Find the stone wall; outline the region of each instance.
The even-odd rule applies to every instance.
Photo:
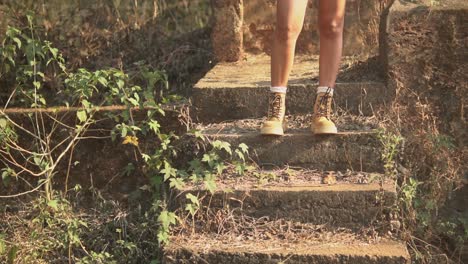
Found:
[[[220,61],[236,61],[242,57],[242,51],[253,53],[270,52],[273,34],[276,21],[276,0],[213,0],[216,15],[214,33],[214,46],[217,57]],[[384,0],[348,0],[345,20],[344,45],[344,55],[369,55],[377,54],[380,16]],[[309,2],[303,29],[297,44],[298,53],[319,54],[319,36],[317,24],[318,10],[317,11],[318,1]],[[220,38],[224,35],[225,39]]]
[[[213,26],[212,38],[215,56],[220,61],[237,61],[242,57],[243,51],[243,34],[242,34],[244,19],[244,9],[243,0],[212,0],[212,4],[215,11],[214,14],[214,20],[215,22]]]

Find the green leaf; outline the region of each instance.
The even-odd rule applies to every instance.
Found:
[[[212,193],[213,195],[216,190],[217,186],[214,180],[215,179],[210,178],[208,180],[207,178],[204,182],[206,189],[210,191],[211,195]]]
[[[103,86],[106,87],[108,86],[108,82],[107,79],[101,76],[101,77],[98,78],[98,82]]]
[[[146,162],[148,163],[151,159],[151,158],[148,154],[142,153],[142,155],[141,153],[142,157],[145,161]]]
[[[91,106],[91,104],[88,100],[84,99],[81,101],[81,102],[85,109],[88,110]]]
[[[178,189],[176,190],[181,190],[183,189],[185,185],[182,179],[178,178],[170,178],[170,187],[173,188]]]
[[[8,254],[8,259],[7,263],[10,264],[11,264],[15,263],[16,255],[17,257],[18,248],[15,244],[10,250]]]
[[[149,126],[156,135],[160,133],[160,127],[161,127],[159,123],[155,120],[151,120],[149,123]]]
[[[245,164],[243,163],[237,163],[235,167],[236,173],[239,175],[244,175],[246,168]]]
[[[168,230],[170,226],[176,224],[177,220],[175,213],[165,210],[163,211],[162,211],[158,218],[158,222],[162,225],[164,229]]]
[[[125,124],[123,127],[122,125],[121,136],[124,137],[127,135],[128,131],[127,127]]]
[[[34,80],[33,85],[35,88],[36,89],[40,89],[41,87],[41,83],[37,81],[35,81]]]
[[[247,155],[249,148],[245,143],[241,143],[240,145],[239,143],[239,147],[245,155],[246,153]]]
[[[42,163],[42,158],[38,156],[36,156],[33,158],[35,165],[40,166]]]
[[[57,58],[58,53],[58,49],[56,48],[50,48],[49,50],[55,59],[56,58]]]
[[[9,186],[11,176],[14,175],[14,171],[12,169],[8,168],[5,168],[1,170],[2,174],[2,176],[1,174],[3,184],[8,187],[8,184]]]
[[[217,163],[216,166],[215,165],[218,175],[222,174],[222,173],[226,167],[223,163]]]
[[[174,177],[177,175],[177,170],[171,166],[171,164],[166,161],[164,163],[164,169],[160,171],[163,175],[164,173],[164,181],[167,181],[169,178]]]
[[[188,193],[186,196],[187,199],[190,200],[191,203],[196,205],[198,206],[200,205],[198,197],[193,195],[194,194]]]
[[[83,123],[87,120],[87,116],[86,111],[82,110],[78,111],[77,112],[77,116],[80,122]]]
[[[21,49],[22,45],[22,43],[20,39],[16,37],[13,37],[12,40],[16,43],[18,48]]]
[[[55,210],[58,210],[58,201],[56,200],[50,200],[47,204],[48,206]]]
[[[118,88],[123,89],[123,88],[125,84],[126,83],[122,80],[118,80],[117,83]]]
[[[166,245],[169,241],[169,236],[168,232],[167,232],[163,230],[159,232],[157,236],[158,237],[158,241],[161,243],[166,243]]]
[[[137,100],[133,98],[128,98],[128,99],[132,105],[136,107],[137,106],[139,106],[139,102]]]
[[[196,208],[195,207],[193,204],[187,204],[185,210],[189,212],[192,216],[195,215]]]
[[[243,161],[245,161],[245,157],[243,152],[242,152],[238,149],[236,149],[235,152],[239,158]]]
[[[5,234],[1,233],[0,234],[0,256],[2,256],[6,251],[6,246],[4,238],[5,238]]]
[[[5,129],[6,128],[8,123],[6,119],[4,118],[0,118],[0,127],[1,129]]]
[[[215,149],[224,150],[230,154],[231,156],[232,154],[232,152],[230,143],[223,141],[217,140],[212,143],[212,144]]]

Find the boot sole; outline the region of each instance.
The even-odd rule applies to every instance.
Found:
[[[317,130],[313,129],[313,128],[311,129],[313,134],[316,135],[333,135],[338,133],[337,128],[335,127],[331,128],[324,128]]]
[[[273,136],[283,136],[284,134],[284,129],[282,128],[262,128],[260,133],[262,134],[260,135]]]

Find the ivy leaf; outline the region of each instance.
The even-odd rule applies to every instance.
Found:
[[[187,199],[191,201],[190,202],[193,204],[196,204],[198,206],[200,205],[198,197],[193,195],[194,194],[188,193],[186,196]]]
[[[156,135],[160,133],[160,127],[161,127],[159,123],[155,120],[151,120],[149,123],[149,126]]]
[[[231,156],[232,154],[232,152],[230,143],[223,141],[215,140],[212,144],[215,149],[224,150],[230,154]]]
[[[216,163],[216,168],[218,175],[222,174],[222,173],[226,167],[223,163],[218,163],[217,165]]]
[[[151,159],[151,158],[148,154],[142,153],[141,155],[144,160],[144,161],[148,163]]]
[[[182,190],[183,189],[185,185],[182,179],[178,178],[172,178],[168,181],[170,181],[170,184],[169,184],[171,188],[174,188],[178,190]]]
[[[161,232],[158,232],[157,238],[158,236],[158,241],[161,243],[168,243],[169,241],[169,236],[168,232],[166,232],[163,230],[159,231]]]
[[[177,170],[171,166],[171,164],[166,161],[164,163],[164,169],[163,169],[160,171],[163,175],[164,173],[164,181],[167,181],[169,178],[174,177],[177,175]]]
[[[241,143],[240,145],[239,143],[239,147],[245,155],[246,153],[247,155],[249,148],[245,143]]]
[[[175,214],[175,213],[174,213],[166,210],[162,211],[158,218],[158,222],[162,225],[164,229],[168,230],[170,226],[176,224],[177,218]]]
[[[215,190],[216,190],[217,186],[214,180],[206,180],[205,183],[205,188],[206,186],[207,190],[209,190],[211,194],[214,194]]]
[[[187,199],[190,200],[190,203],[187,204],[185,210],[186,210],[193,216],[194,216],[196,212],[199,208],[200,207],[200,203],[198,197],[197,197],[190,193],[189,192],[186,196]]]
[[[134,136],[126,136],[122,144],[127,145],[125,144],[130,144],[136,146],[140,145],[139,144],[138,137]]]
[[[243,161],[245,161],[245,157],[243,152],[242,152],[238,149],[236,149],[235,152],[239,158]]]

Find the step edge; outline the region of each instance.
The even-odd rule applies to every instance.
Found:
[[[271,86],[267,85],[247,86],[225,87],[207,87],[203,86],[202,78],[200,81],[195,84],[192,88],[194,93],[197,90],[205,90],[212,89],[210,90],[233,89],[267,89]],[[386,86],[385,81],[362,81],[350,82],[352,81],[346,82],[336,82],[336,89],[340,91],[340,86],[357,85],[370,85],[374,86],[378,85],[382,86]],[[288,89],[305,88],[315,90],[319,83],[314,81],[313,83],[306,83],[302,84],[294,83],[288,85]],[[336,92],[339,93],[339,91]]]
[[[394,240],[386,239],[383,241],[377,242],[373,244],[369,243],[357,243],[353,244],[347,243],[328,243],[312,245],[305,244],[310,248],[306,251],[300,251],[288,250],[291,248],[286,245],[279,248],[285,251],[281,253],[274,253],[283,256],[289,256],[293,255],[300,256],[334,256],[338,255],[356,257],[370,256],[373,257],[380,257],[399,258],[410,259],[410,255],[404,241],[400,240]],[[245,250],[244,248],[232,248],[228,250],[224,249],[210,249],[194,246],[195,248],[188,248],[181,245],[176,245],[172,244],[164,249],[165,256],[167,252],[176,252],[183,250],[199,253],[201,252],[208,253],[216,253],[221,252],[229,254],[237,253],[248,254],[268,254],[268,251]],[[353,253],[348,252],[350,246],[359,248],[368,247],[385,247],[389,249],[385,251],[368,253],[365,249],[361,250],[357,250]],[[298,245],[298,243],[294,243],[294,245]],[[211,240],[204,238],[208,241]]]
[[[377,129],[367,131],[351,131],[339,132],[335,135],[312,135],[312,132],[298,132],[286,133],[282,136],[265,136],[261,135],[259,131],[257,132],[235,133],[210,133],[202,132],[202,135],[210,137],[212,136],[221,137],[229,137],[227,138],[236,137],[263,137],[266,139],[278,139],[292,137],[303,137],[305,136],[320,139],[330,138],[337,137],[361,136],[368,135],[377,135],[378,131]],[[188,133],[189,136],[194,136],[194,133]]]
[[[335,184],[326,186],[314,185],[316,186],[271,186],[267,187],[261,186],[260,187],[231,189],[216,190],[213,194],[227,194],[235,192],[267,192],[288,193],[311,192],[316,192],[323,193],[327,192],[334,193],[363,193],[383,191],[387,193],[397,193],[396,188],[396,183],[386,183],[382,186],[378,183],[365,184],[351,183],[339,183]],[[189,192],[207,192],[208,190],[204,188],[192,187],[194,188],[188,188],[181,190],[182,193]],[[352,187],[349,189],[342,189],[342,187]]]

